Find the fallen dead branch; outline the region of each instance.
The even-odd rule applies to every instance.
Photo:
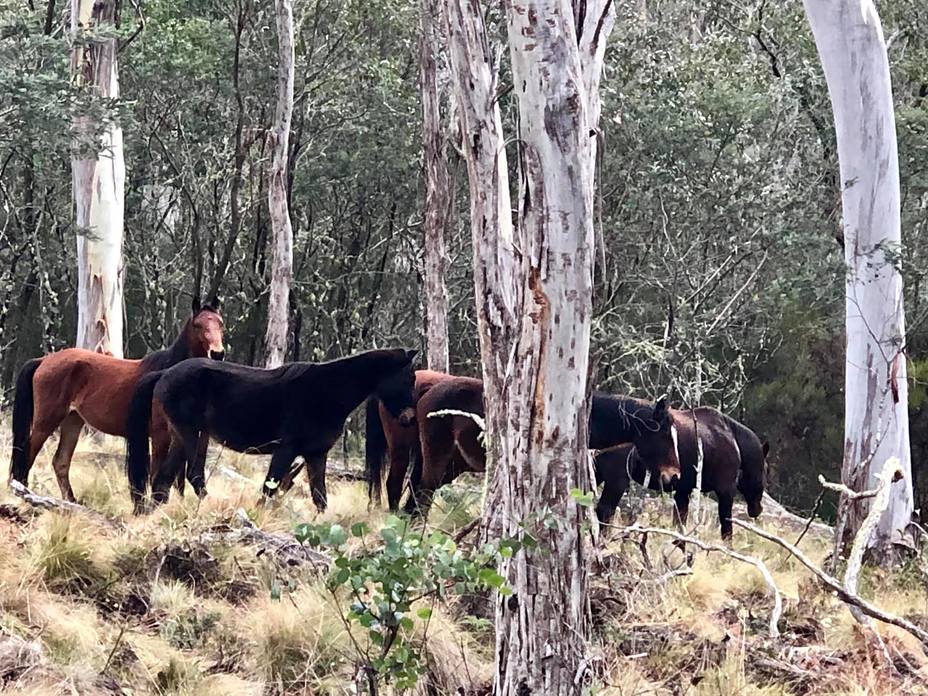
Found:
[[[244,510],[239,507],[235,516],[241,525],[239,528],[221,532],[207,532],[199,536],[200,540],[207,544],[220,542],[231,543],[245,543],[258,547],[258,556],[267,553],[285,565],[292,566],[301,565],[309,563],[319,570],[326,570],[331,564],[331,559],[325,554],[299,543],[293,535],[267,532],[262,530],[251,521]]]
[[[808,531],[810,529],[829,536],[833,535],[834,531],[833,527],[827,524],[799,516],[789,511],[767,493],[763,495],[764,515],[765,519],[772,517],[778,521],[791,526],[797,529]]]
[[[32,506],[55,511],[81,514],[111,529],[117,530],[122,528],[121,523],[91,509],[77,503],[73,503],[62,499],[49,496],[38,495],[17,481],[11,479],[10,486],[14,494]]]
[[[768,631],[770,638],[776,638],[780,635],[778,625],[782,612],[782,596],[774,581],[773,577],[766,565],[759,559],[739,553],[720,545],[708,543],[693,537],[687,536],[671,530],[634,525],[629,527],[618,528],[618,532],[624,536],[635,534],[655,534],[669,537],[685,544],[690,544],[707,552],[713,552],[722,554],[753,566],[761,573],[774,599],[774,606],[771,612]]]
[[[884,511],[888,508],[890,500],[891,484],[903,475],[898,457],[891,457],[884,465],[882,472],[876,476],[878,484],[874,498],[867,515],[853,541],[844,578],[844,586],[847,593],[856,595],[864,555],[867,549],[874,530],[877,526]],[[892,665],[892,660],[884,642],[875,629],[871,618],[867,616],[857,607],[851,606],[850,610],[855,619],[873,634],[876,643],[883,653],[888,662]],[[824,479],[820,476],[820,481],[825,484]]]
[[[844,602],[854,606],[870,617],[887,624],[893,625],[906,631],[917,638],[928,652],[928,632],[922,629],[913,623],[905,619],[886,612],[846,589],[841,582],[818,567],[795,546],[775,535],[758,528],[747,522],[733,518],[732,523],[780,546],[788,551],[801,563],[805,566]]]

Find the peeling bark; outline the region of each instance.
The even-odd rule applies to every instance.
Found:
[[[538,544],[523,546],[501,569],[514,594],[498,597],[496,612],[497,662],[495,694],[577,694],[584,685],[586,637],[589,631],[586,600],[587,560],[580,529],[587,512],[571,497],[571,489],[592,490],[587,460],[588,374],[592,303],[594,161],[599,108],[598,86],[605,43],[613,22],[611,2],[511,2],[507,8],[513,79],[520,111],[522,168],[518,232],[513,234],[495,78],[478,3],[449,0],[448,19],[452,63],[470,183],[477,304],[487,417],[488,460],[494,472],[485,507],[489,535],[522,538],[527,532]]]
[[[891,83],[887,51],[877,10],[871,0],[805,0],[805,7],[825,73],[834,114],[841,179],[845,258],[847,266],[846,324],[847,334],[846,370],[845,445],[842,480],[852,490],[872,489],[883,462],[896,457],[904,475],[891,487],[891,500],[868,544],[878,559],[889,560],[891,544],[902,539],[913,510],[907,404],[903,286],[899,263],[901,241],[899,169]],[[867,515],[870,500],[850,501],[843,496],[840,511],[848,537],[854,535]]]
[[[272,160],[269,174],[268,201],[273,239],[267,332],[265,338],[266,368],[278,367],[284,362],[287,348],[290,286],[292,281],[293,235],[287,197],[288,185],[289,137],[292,118],[294,94],[294,59],[292,0],[276,0],[276,11],[278,38],[278,97],[274,126],[268,135],[269,145],[272,151]]]
[[[449,365],[448,313],[448,295],[445,279],[447,260],[445,248],[445,238],[452,207],[451,179],[448,167],[448,150],[441,115],[442,95],[439,60],[444,44],[439,0],[420,0],[419,81],[423,121],[424,165],[426,190],[424,218],[424,269],[427,360],[430,369],[448,373]]]
[[[102,124],[92,115],[85,113],[74,117],[74,129],[78,138],[72,154],[72,181],[75,223],[77,232],[78,286],[77,346],[122,358],[123,352],[123,240],[125,172],[122,128],[111,119]],[[71,55],[71,77],[78,86],[92,92],[95,97],[110,100],[118,99],[119,93],[115,39],[90,38],[88,34],[103,26],[115,23],[116,0],[71,0],[71,30],[73,45]],[[87,151],[97,135],[100,139],[92,154]]]

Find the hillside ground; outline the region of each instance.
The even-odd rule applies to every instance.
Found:
[[[350,694],[356,669],[352,638],[342,621],[347,605],[328,593],[313,567],[291,567],[247,544],[230,542],[223,532],[236,528],[240,508],[264,531],[289,534],[298,522],[330,520],[347,527],[363,519],[375,530],[387,514],[369,510],[363,482],[330,479],[330,507],[323,516],[314,513],[305,478],[275,505],[260,510],[255,503],[267,460],[211,449],[207,498],[198,502],[190,491],[143,518],[131,515],[122,459],[122,440],[84,437],[75,458],[71,479],[79,501],[110,519],[35,509],[0,486],[0,692],[19,694]],[[594,640],[590,650],[595,694],[660,695],[927,694],[928,661],[917,640],[895,628],[879,626],[894,659],[890,668],[842,603],[821,588],[798,562],[777,546],[736,529],[733,549],[765,560],[786,602],[778,639],[767,636],[772,600],[757,569],[722,555],[692,551],[692,567],[669,541],[651,535],[642,548],[636,535],[622,541],[615,529],[606,531],[592,577],[591,601]],[[426,643],[430,666],[416,691],[433,694],[485,694],[492,679],[492,632],[484,601],[452,601],[434,615]],[[918,558],[890,573],[867,570],[861,592],[879,606],[928,627],[928,595],[924,573]],[[447,489],[436,505],[429,524],[453,532],[467,524],[479,512],[479,487],[471,480]],[[49,442],[33,470],[29,486],[39,494],[59,495],[49,461],[55,445]],[[639,523],[670,526],[669,501],[638,499]],[[801,549],[819,563],[830,550],[829,539],[813,530],[802,540]],[[798,531],[761,517],[762,527],[794,541]],[[699,533],[706,540],[718,542],[716,527],[710,521]],[[8,429],[4,429],[0,458],[9,460]],[[711,521],[716,506],[707,502],[707,515]]]

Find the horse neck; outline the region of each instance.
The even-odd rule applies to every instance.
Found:
[[[315,368],[305,373],[314,383],[328,384],[336,402],[342,409],[349,413],[364,401],[376,388],[385,376],[385,370],[389,364],[390,356],[374,351],[367,352],[322,364],[305,363]],[[322,371],[321,376],[318,370]]]
[[[609,421],[609,428],[611,436],[617,441],[632,441],[641,434],[642,419],[651,415],[652,407],[649,402],[628,397],[602,395],[598,398],[603,399],[595,408],[603,409],[604,413],[598,415],[607,417]]]

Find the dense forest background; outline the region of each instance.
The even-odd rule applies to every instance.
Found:
[[[770,492],[785,504],[808,509],[818,493],[817,474],[837,480],[842,453],[844,276],[838,170],[829,100],[801,4],[708,2],[698,11],[680,0],[621,3],[603,78],[603,131],[598,213],[602,252],[597,262],[593,342],[594,386],[649,397],[668,391],[676,404],[714,404],[748,424],[772,442]],[[138,357],[171,341],[195,296],[222,296],[229,360],[260,363],[267,307],[269,240],[266,133],[274,113],[276,54],[273,7],[247,0],[147,1],[140,7],[124,2],[119,24],[121,100],[92,105],[124,127],[127,169],[125,267],[127,356]],[[295,244],[289,359],[324,360],[372,347],[400,344],[423,347],[421,126],[417,86],[417,20],[415,4],[393,0],[296,0],[297,78],[289,186]],[[0,388],[7,402],[16,370],[28,358],[73,344],[75,332],[75,230],[71,206],[71,118],[82,96],[69,84],[68,38],[61,6],[0,0]],[[912,381],[910,399],[917,508],[928,502],[928,481],[922,469],[928,447],[928,289],[923,281],[928,270],[928,6],[917,0],[891,0],[879,5],[892,63],[901,169],[904,272]],[[456,209],[448,240],[452,372],[479,373],[465,171],[460,160],[455,165]],[[507,88],[507,52],[501,52],[503,118],[516,119]],[[519,142],[508,143],[514,186]]]

